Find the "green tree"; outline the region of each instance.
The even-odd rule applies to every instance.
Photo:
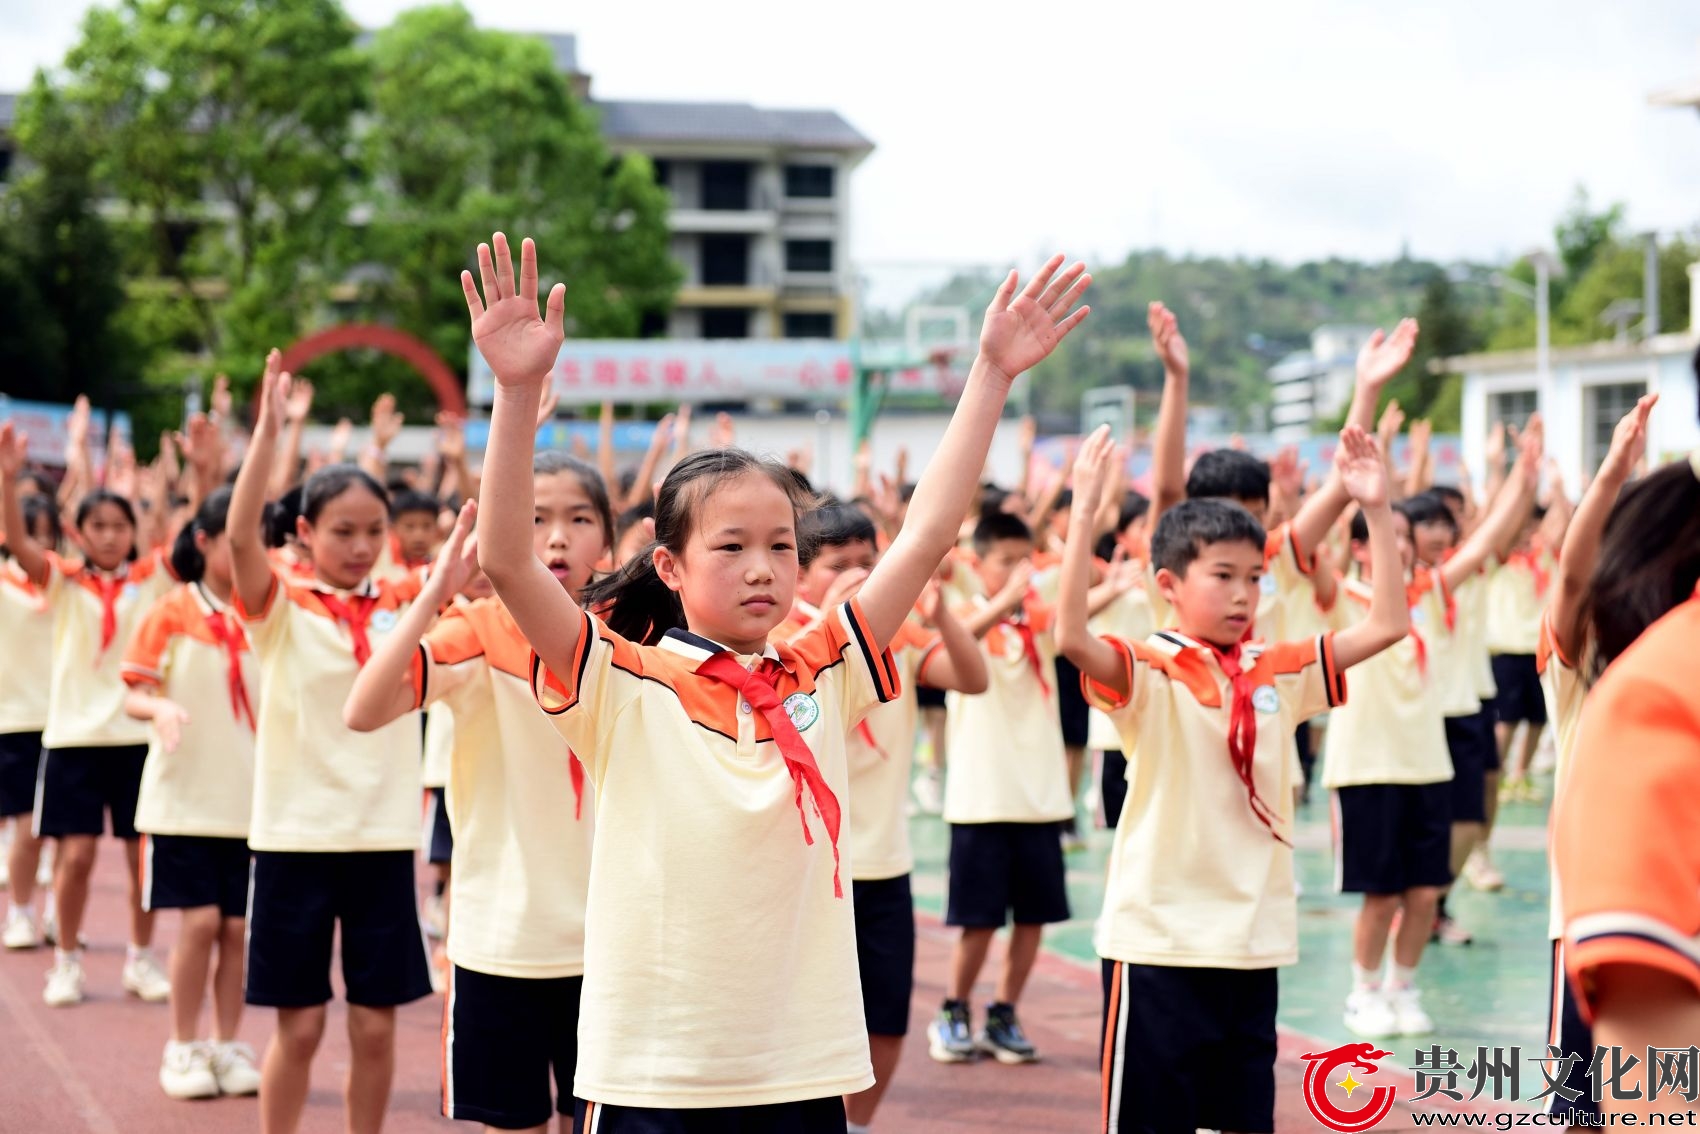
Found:
[[[1388,386],[1387,397],[1397,399],[1409,418],[1430,418],[1437,432],[1454,432],[1461,426],[1461,375],[1434,373],[1432,362],[1472,352],[1482,345],[1481,333],[1462,304],[1446,272],[1435,270],[1428,277],[1417,312],[1420,334],[1410,363]]]
[[[636,337],[644,312],[665,312],[681,277],[667,250],[668,198],[642,156],[611,157],[590,110],[575,98],[544,43],[534,37],[479,28],[460,5],[442,5],[406,11],[374,36],[370,49],[374,116],[365,140],[365,158],[373,174],[361,210],[367,221],[354,238],[365,275],[375,283],[364,303],[424,339],[457,368],[467,358],[470,342],[459,270],[473,267],[472,250],[496,228],[537,239],[544,276],[566,281],[567,331],[577,337]]]

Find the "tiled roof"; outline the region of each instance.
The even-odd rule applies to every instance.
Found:
[[[613,140],[635,142],[716,142],[850,150],[872,150],[873,144],[833,110],[773,110],[740,103],[597,101],[593,104],[600,113],[603,133]]]

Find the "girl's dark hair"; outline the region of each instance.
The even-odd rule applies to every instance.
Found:
[[[76,527],[80,530],[96,508],[104,504],[111,504],[119,508],[124,517],[134,530],[138,527],[137,516],[133,505],[126,497],[105,489],[99,489],[91,492],[84,496],[78,506],[75,518]],[[138,551],[136,541],[132,538],[132,545],[127,559],[132,560],[137,559]]]
[[[1677,461],[1630,485],[1621,495],[1607,521],[1597,562],[1586,598],[1586,623],[1591,629],[1594,656],[1591,673],[1595,678],[1654,622],[1693,595],[1700,576],[1700,476],[1689,461]]]
[[[195,536],[198,531],[204,533],[211,539],[225,532],[232,491],[229,487],[220,487],[210,494],[202,503],[192,520],[180,529],[171,549],[170,560],[173,572],[182,582],[195,582],[203,578],[205,571],[204,557],[196,545]]]
[[[798,521],[798,540],[799,564],[808,567],[825,547],[846,545],[857,542],[864,542],[877,547],[877,537],[874,522],[859,508],[844,504],[828,504],[803,514]]]
[[[1124,533],[1129,526],[1147,515],[1150,509],[1150,499],[1137,491],[1129,490],[1124,496],[1118,515],[1117,525],[1114,531],[1104,533],[1099,539],[1094,551],[1096,558],[1108,561],[1113,558],[1117,545],[1117,537]]]
[[[533,477],[567,473],[573,476],[588,497],[602,525],[604,537],[611,546],[616,540],[615,527],[607,485],[599,471],[587,463],[567,453],[556,450],[545,450],[535,454],[533,464]]]
[[[379,482],[356,465],[346,463],[327,466],[310,475],[302,488],[301,515],[311,524],[316,523],[324,508],[333,500],[352,488],[364,489],[383,504],[388,515],[390,503],[389,495]]]
[[[55,548],[61,543],[63,533],[56,504],[50,497],[39,494],[23,495],[19,504],[26,533],[33,535],[38,522],[45,518],[49,529],[48,548]],[[9,557],[12,553],[4,540],[0,538],[0,558]]]
[[[266,505],[262,521],[264,540],[267,548],[283,548],[296,533],[297,519],[301,514],[303,486],[297,485],[285,491],[279,499]]]
[[[684,610],[677,594],[665,585],[654,568],[653,552],[663,546],[675,555],[682,554],[706,498],[723,484],[750,475],[763,476],[787,495],[798,518],[814,506],[814,499],[802,490],[791,469],[777,461],[735,448],[716,448],[691,453],[673,467],[664,480],[655,501],[655,539],[615,572],[592,582],[580,596],[583,607],[598,611],[614,632],[635,643],[656,644],[670,629],[685,628]]]
[[[1407,498],[1401,502],[1401,507],[1413,527],[1420,524],[1443,524],[1451,530],[1455,540],[1460,534],[1457,521],[1442,495],[1437,491],[1432,489]]]
[[[654,502],[650,499],[646,499],[622,512],[617,519],[615,527],[615,542],[621,541],[629,530],[643,521],[654,517]]]
[[[1369,538],[1367,519],[1362,510],[1358,509],[1353,514],[1349,528],[1351,541],[1361,543],[1367,542]],[[1394,502],[1391,509],[1393,513],[1404,516],[1411,526],[1420,521],[1414,517],[1409,506],[1410,500]]]

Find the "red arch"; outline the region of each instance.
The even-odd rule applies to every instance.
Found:
[[[393,327],[367,324],[348,324],[329,328],[297,341],[284,352],[281,364],[284,370],[295,372],[303,369],[316,359],[341,350],[365,348],[379,350],[408,363],[425,379],[435,394],[440,408],[449,413],[464,416],[467,410],[465,394],[458,377],[434,350],[420,339]]]

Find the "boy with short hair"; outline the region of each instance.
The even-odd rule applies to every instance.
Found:
[[[1294,766],[1287,748],[1297,723],[1345,700],[1344,669],[1397,642],[1408,628],[1401,583],[1384,575],[1368,618],[1355,627],[1299,642],[1247,642],[1265,567],[1265,532],[1249,511],[1225,500],[1190,500],[1165,513],[1151,541],[1156,584],[1174,610],[1177,631],[1159,631],[1144,642],[1092,637],[1086,626],[1091,516],[1106,476],[1107,429],[1100,429],[1082,448],[1060,597],[1059,644],[1081,669],[1087,697],[1116,721],[1126,751],[1136,751],[1124,817],[1117,829],[1097,938],[1105,977],[1104,1131],[1273,1130],[1277,967],[1297,960],[1297,919],[1291,842]],[[1367,514],[1378,561],[1397,561],[1386,475],[1373,441],[1358,427],[1347,427],[1336,464],[1336,477]]]
[[[398,568],[410,570],[429,565],[442,539],[437,520],[442,507],[435,496],[419,490],[408,489],[396,492],[391,505],[393,539],[391,550],[392,559]]]

